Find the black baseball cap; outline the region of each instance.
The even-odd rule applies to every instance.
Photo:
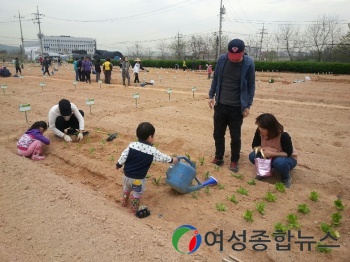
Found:
[[[234,39],[230,41],[228,45],[228,58],[232,61],[237,61],[241,60],[243,53],[244,53],[245,45],[243,41],[239,39]]]
[[[62,116],[70,116],[72,113],[71,105],[69,101],[66,99],[62,99],[61,101],[60,99],[58,106],[59,104],[59,109]]]

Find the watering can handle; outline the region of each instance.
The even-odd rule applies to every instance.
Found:
[[[177,157],[179,161],[182,159],[189,163],[193,168],[196,168],[195,164],[191,161],[185,156],[181,156]]]

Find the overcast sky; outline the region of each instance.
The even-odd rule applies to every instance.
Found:
[[[145,48],[155,48],[161,41],[172,42],[179,32],[185,41],[190,35],[197,34],[204,36],[211,36],[219,30],[219,16],[220,0],[90,0],[0,0],[0,44],[20,46],[20,28],[18,18],[18,10],[21,14],[23,36],[25,40],[35,40],[39,31],[38,26],[32,22],[38,6],[40,14],[43,14],[41,21],[41,32],[48,36],[67,35],[77,37],[91,37],[97,40],[98,49],[126,52],[128,47],[140,42]],[[303,28],[324,15],[337,17],[342,25],[344,34],[349,30],[347,26],[350,21],[350,0],[221,0],[226,10],[222,26],[223,34],[233,38],[240,38],[246,41],[250,38],[258,38],[264,23],[266,37],[274,33],[279,24],[296,24]]]

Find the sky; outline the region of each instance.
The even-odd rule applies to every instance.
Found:
[[[140,44],[144,49],[154,49],[162,42],[169,43],[177,39],[178,33],[183,41],[195,34],[205,37],[211,37],[219,31],[219,23],[220,1],[225,8],[222,24],[223,35],[227,35],[230,39],[239,38],[246,42],[260,38],[263,26],[265,30],[264,38],[271,37],[281,24],[293,24],[305,28],[314,21],[324,15],[336,17],[341,24],[344,34],[349,31],[348,24],[350,20],[350,0],[149,0],[59,0],[55,1],[45,0],[0,0],[0,44],[17,46],[21,44],[20,36],[19,11],[21,16],[23,36],[24,40],[36,40],[39,29],[38,24],[34,24],[32,20],[38,8],[42,18],[40,24],[42,33],[49,36],[55,36],[62,35],[78,37],[90,37],[96,39],[98,49],[125,52],[136,43]]]

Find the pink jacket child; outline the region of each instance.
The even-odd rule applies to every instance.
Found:
[[[21,156],[29,157],[33,160],[39,161],[45,159],[45,156],[41,156],[42,150],[42,145],[44,144],[48,145],[50,144],[50,140],[42,134],[47,130],[48,127],[46,122],[44,121],[37,121],[26,131],[24,135],[23,134],[17,143],[17,154]]]
[[[209,80],[211,78],[212,70],[213,72],[212,68],[212,65],[209,65],[207,69],[208,77]]]

